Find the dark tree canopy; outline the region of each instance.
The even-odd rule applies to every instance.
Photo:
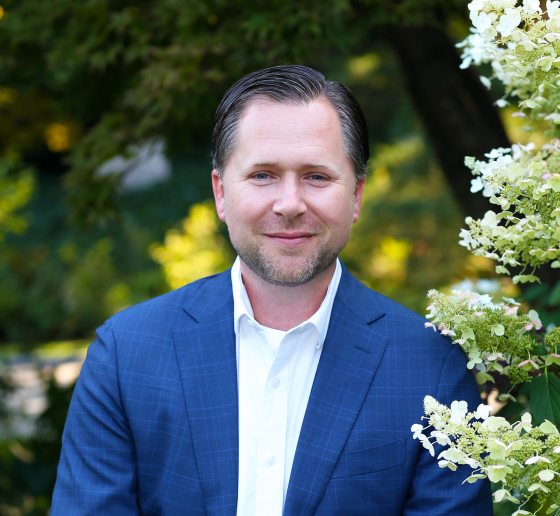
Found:
[[[261,66],[297,61],[318,67],[336,76],[345,54],[362,54],[387,41],[399,57],[414,103],[449,180],[464,208],[475,201],[466,196],[467,175],[462,164],[464,154],[479,154],[505,138],[490,101],[471,74],[456,70],[457,55],[452,43],[443,31],[450,16],[466,16],[466,1],[420,0],[386,1],[313,0],[309,2],[219,1],[208,2],[167,0],[156,2],[93,0],[81,2],[62,0],[47,5],[39,0],[6,3],[0,25],[0,85],[8,102],[0,102],[3,119],[1,153],[40,166],[41,172],[64,173],[74,220],[90,223],[105,217],[114,207],[115,178],[100,178],[95,172],[107,159],[131,149],[132,145],[163,137],[169,152],[194,144],[207,145],[214,107],[224,90],[238,77]]]

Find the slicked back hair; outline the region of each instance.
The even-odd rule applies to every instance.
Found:
[[[281,103],[294,104],[306,104],[325,96],[337,113],[341,124],[343,139],[347,155],[353,163],[356,179],[364,179],[367,174],[367,162],[369,158],[369,146],[367,125],[361,108],[350,90],[340,83],[326,80],[323,74],[311,68],[300,65],[283,65],[258,70],[243,77],[234,84],[225,94],[216,111],[214,122],[212,164],[221,176],[227,160],[233,151],[236,144],[237,129],[241,115],[248,102],[257,98],[264,98]]]

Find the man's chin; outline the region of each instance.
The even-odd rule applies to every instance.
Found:
[[[261,278],[273,285],[285,287],[297,287],[305,284],[309,282],[312,278],[303,277],[299,276],[295,277],[291,276],[275,277],[277,276],[273,277]]]
[[[253,272],[266,282],[273,285],[287,287],[297,287],[306,284],[327,270],[333,263],[334,263],[336,256],[328,262],[308,259],[304,260],[292,259],[287,263],[276,261],[275,262],[263,260],[245,262]]]

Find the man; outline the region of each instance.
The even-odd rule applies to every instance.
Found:
[[[479,402],[477,390],[459,347],[424,327],[423,319],[357,282],[337,260],[359,215],[368,157],[367,129],[358,103],[343,85],[325,80],[319,72],[302,66],[280,66],[254,72],[238,81],[226,94],[216,112],[212,182],[218,215],[226,224],[238,258],[230,271],[207,278],[113,316],[98,332],[98,338],[90,347],[69,411],[51,514],[235,514],[244,515],[379,514],[383,515],[492,514],[488,484],[461,485],[466,475],[439,469],[437,463],[410,435],[410,426],[421,418],[423,397],[429,394],[444,402],[464,398],[474,408]]]

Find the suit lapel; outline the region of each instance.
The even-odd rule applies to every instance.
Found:
[[[174,335],[176,352],[184,394],[186,408],[202,490],[208,514],[235,514],[237,505],[238,471],[238,411],[236,354],[233,321],[233,303],[230,276],[228,272],[201,283],[197,292],[190,296],[185,308],[185,323]]]
[[[386,346],[386,338],[372,330],[371,323],[383,315],[370,291],[360,284],[344,269],[332,312],[328,331],[304,419],[293,464],[284,510],[284,514],[313,514],[323,494],[334,467],[343,448],[368,391]]]

